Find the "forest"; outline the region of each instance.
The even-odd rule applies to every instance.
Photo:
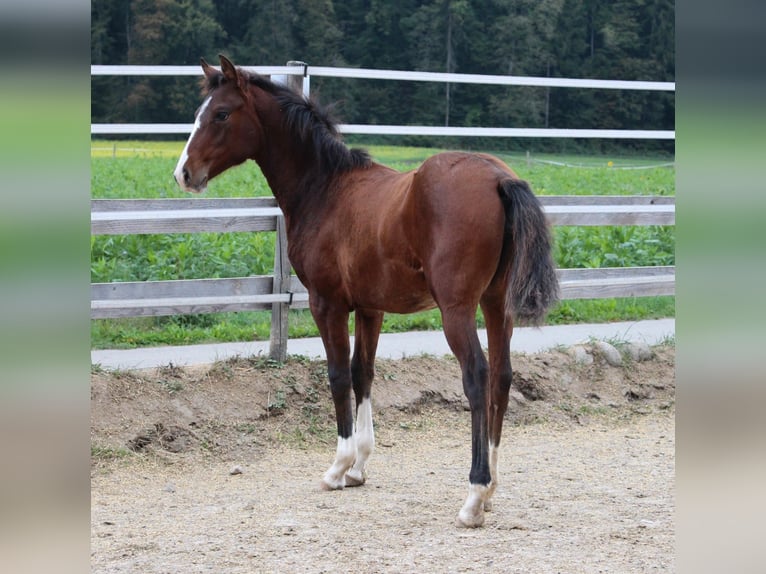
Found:
[[[289,60],[302,60],[310,65],[480,74],[657,81],[675,81],[675,9],[672,0],[259,0],[91,0],[91,64],[197,65],[201,56],[215,63],[220,52],[242,65],[283,65]],[[329,78],[314,76],[311,85],[312,94],[325,104],[333,104],[336,116],[345,123],[517,127],[674,130],[675,121],[674,92],[495,86]],[[199,81],[192,77],[97,77],[91,81],[91,120],[95,123],[190,123],[200,100]],[[673,141],[609,140],[563,142],[559,140],[524,141],[472,138],[448,141],[444,138],[402,137],[393,140],[377,136],[375,142],[520,150],[533,144],[538,151],[631,152],[674,153]]]

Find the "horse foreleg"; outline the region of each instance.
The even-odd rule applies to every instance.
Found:
[[[353,464],[356,457],[356,450],[355,439],[353,435],[353,416],[350,393],[351,385],[350,374],[347,369],[328,367],[331,389],[336,411],[338,435],[336,455],[333,463],[323,476],[322,485],[324,489],[329,490],[343,489],[346,485],[346,474]]]
[[[327,356],[328,373],[333,401],[335,406],[338,436],[335,461],[323,476],[322,487],[328,490],[343,489],[346,485],[346,473],[354,463],[356,456],[356,447],[353,432],[353,410],[351,394],[352,383],[349,356],[350,350],[348,328],[348,312],[334,310],[316,297],[311,297],[311,310],[320,332]]]
[[[346,486],[362,486],[366,481],[367,476],[366,469],[366,463],[374,449],[374,436],[371,401],[369,396],[361,401],[357,406],[356,422],[354,435],[355,447],[355,461],[351,468],[346,472],[345,483]]]
[[[346,473],[346,486],[358,486],[364,484],[366,480],[366,463],[373,451],[375,445],[371,398],[371,388],[374,375],[375,354],[384,313],[376,312],[366,312],[357,310],[355,321],[355,345],[351,368],[352,379],[356,405],[356,420],[354,437],[356,442],[356,459],[352,468]]]

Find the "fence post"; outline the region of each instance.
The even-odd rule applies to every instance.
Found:
[[[291,274],[291,267],[288,256],[286,229],[284,215],[279,215],[277,218],[276,233],[273,290],[273,294],[284,294],[289,293]],[[277,302],[272,304],[272,310],[269,357],[273,360],[284,362],[287,357],[287,345],[289,325],[289,315],[290,303]],[[289,87],[296,92],[307,94],[308,88],[308,83],[303,83],[306,78],[307,65],[300,61],[288,61],[286,66],[303,66],[303,76],[287,75],[286,82]]]
[[[293,75],[287,75],[287,86],[298,93],[302,93],[307,97],[309,93],[309,81],[307,73],[308,66],[305,62],[290,60],[286,65],[291,67],[295,66],[295,67],[299,66],[303,68],[303,76]]]
[[[280,214],[277,218],[273,287],[273,294],[289,294],[291,271],[291,267],[288,257],[286,230],[284,216]],[[271,359],[281,362],[285,361],[287,357],[288,319],[290,302],[277,302],[272,304],[272,311],[269,355]]]

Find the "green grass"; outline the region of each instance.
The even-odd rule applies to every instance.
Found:
[[[133,453],[126,449],[100,445],[91,444],[91,460],[104,462],[127,459],[133,455]]]
[[[91,237],[91,282],[99,282],[232,277],[272,274],[275,236],[269,233],[192,234],[104,236]],[[619,169],[625,167],[663,165],[668,158],[616,158],[573,156],[536,156],[529,161],[525,156],[498,154],[522,177],[530,181],[538,194],[575,195],[675,195],[675,170],[664,166],[645,169]],[[242,312],[168,317],[91,320],[91,343],[94,348],[119,348],[158,345],[269,339],[270,319],[269,312]],[[91,148],[91,195],[95,198],[161,198],[188,197],[178,189],[171,175],[184,142],[94,141]],[[558,267],[616,267],[675,264],[675,228],[651,226],[647,227],[557,227],[555,255]],[[564,301],[551,311],[548,324],[630,320],[674,316],[674,297]],[[207,197],[246,197],[271,195],[258,166],[250,162],[223,174],[209,185]],[[368,149],[376,160],[400,170],[412,169],[438,149],[371,145]],[[441,329],[439,310],[409,315],[386,315],[383,332]],[[290,314],[290,338],[319,335],[308,311],[295,311]],[[566,167],[537,160],[560,162],[578,167]],[[483,326],[480,312],[476,320]]]

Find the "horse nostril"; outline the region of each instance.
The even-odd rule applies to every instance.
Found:
[[[190,181],[190,175],[189,171],[185,168],[183,170],[183,174],[184,182],[187,186],[188,185]]]

